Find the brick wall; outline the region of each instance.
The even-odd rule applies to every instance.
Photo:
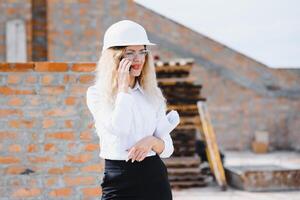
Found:
[[[91,72],[95,67],[94,63],[42,63],[30,63],[16,64],[0,63],[0,180],[0,199],[70,199],[74,200],[85,199],[98,199],[101,194],[100,187],[103,165],[99,157],[99,140],[94,131],[91,115],[87,109],[85,101],[85,91],[95,77]]]
[[[207,98],[219,144],[223,148],[244,150],[249,149],[252,138],[256,130],[265,130],[271,133],[271,149],[300,149],[300,137],[298,131],[300,92],[300,70],[285,70],[271,69],[266,66],[207,37],[191,30],[186,27],[141,6],[131,1],[80,0],[70,1],[47,1],[47,52],[49,61],[83,61],[92,62],[97,61],[101,47],[104,30],[114,22],[127,18],[136,21],[145,26],[151,40],[159,45],[151,50],[162,59],[189,57],[195,59],[195,66],[192,74],[197,77],[197,82],[203,85],[203,95]],[[0,15],[1,22],[8,17]],[[16,7],[11,2],[9,7]],[[5,12],[8,16],[7,6]],[[2,42],[0,33],[0,46]],[[0,61],[2,55],[0,52]]]
[[[48,60],[53,61],[96,61],[99,55],[99,42],[103,31],[101,21],[103,17],[102,15],[105,11],[103,4],[105,3],[100,0],[75,0],[71,1],[48,1],[48,15],[47,13],[48,21]],[[109,2],[115,2],[114,0]]]
[[[200,81],[203,86],[203,92],[208,104],[210,113],[220,146],[224,149],[243,150],[251,149],[251,143],[253,139],[255,131],[267,131],[270,135],[270,150],[292,149],[296,150],[300,150],[299,124],[300,118],[300,98],[287,96],[275,97],[266,93],[262,94],[237,84],[234,82],[218,75],[199,66],[199,68],[195,67],[193,72],[195,76],[201,77]]]

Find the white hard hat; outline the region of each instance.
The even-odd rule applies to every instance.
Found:
[[[102,51],[111,47],[116,46],[141,45],[156,45],[148,40],[147,34],[144,28],[139,24],[135,22],[128,20],[122,20],[120,21],[115,23],[110,26],[106,31],[104,35],[103,46]]]

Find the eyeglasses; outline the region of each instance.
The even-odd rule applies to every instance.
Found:
[[[146,49],[143,50],[136,53],[134,52],[125,52],[123,55],[124,58],[133,59],[134,59],[136,55],[138,58],[142,58],[148,54],[150,52]]]

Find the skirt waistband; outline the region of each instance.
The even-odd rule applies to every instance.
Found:
[[[149,156],[145,157],[145,159],[139,162],[140,161],[134,161],[133,164],[131,160],[128,160],[127,162],[124,160],[115,160],[105,159],[105,169],[108,170],[112,170],[116,169],[116,170],[140,167],[145,166],[152,163],[156,161],[161,161],[160,157],[156,154],[152,156]]]

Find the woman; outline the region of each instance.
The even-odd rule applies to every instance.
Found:
[[[166,100],[158,86],[152,56],[146,46],[155,44],[149,42],[145,29],[140,25],[132,21],[126,20],[122,20],[110,26],[105,33],[104,37],[102,53],[97,66],[96,73],[96,83],[87,89],[87,105],[94,118],[96,131],[100,139],[100,155],[105,161],[104,175],[102,185],[102,200],[117,199],[144,200],[144,199],[159,200],[168,200],[172,199],[172,195],[170,185],[168,181],[167,169],[161,159],[170,157],[174,150],[173,143],[169,133],[180,123],[178,112],[173,110],[166,116]]]

